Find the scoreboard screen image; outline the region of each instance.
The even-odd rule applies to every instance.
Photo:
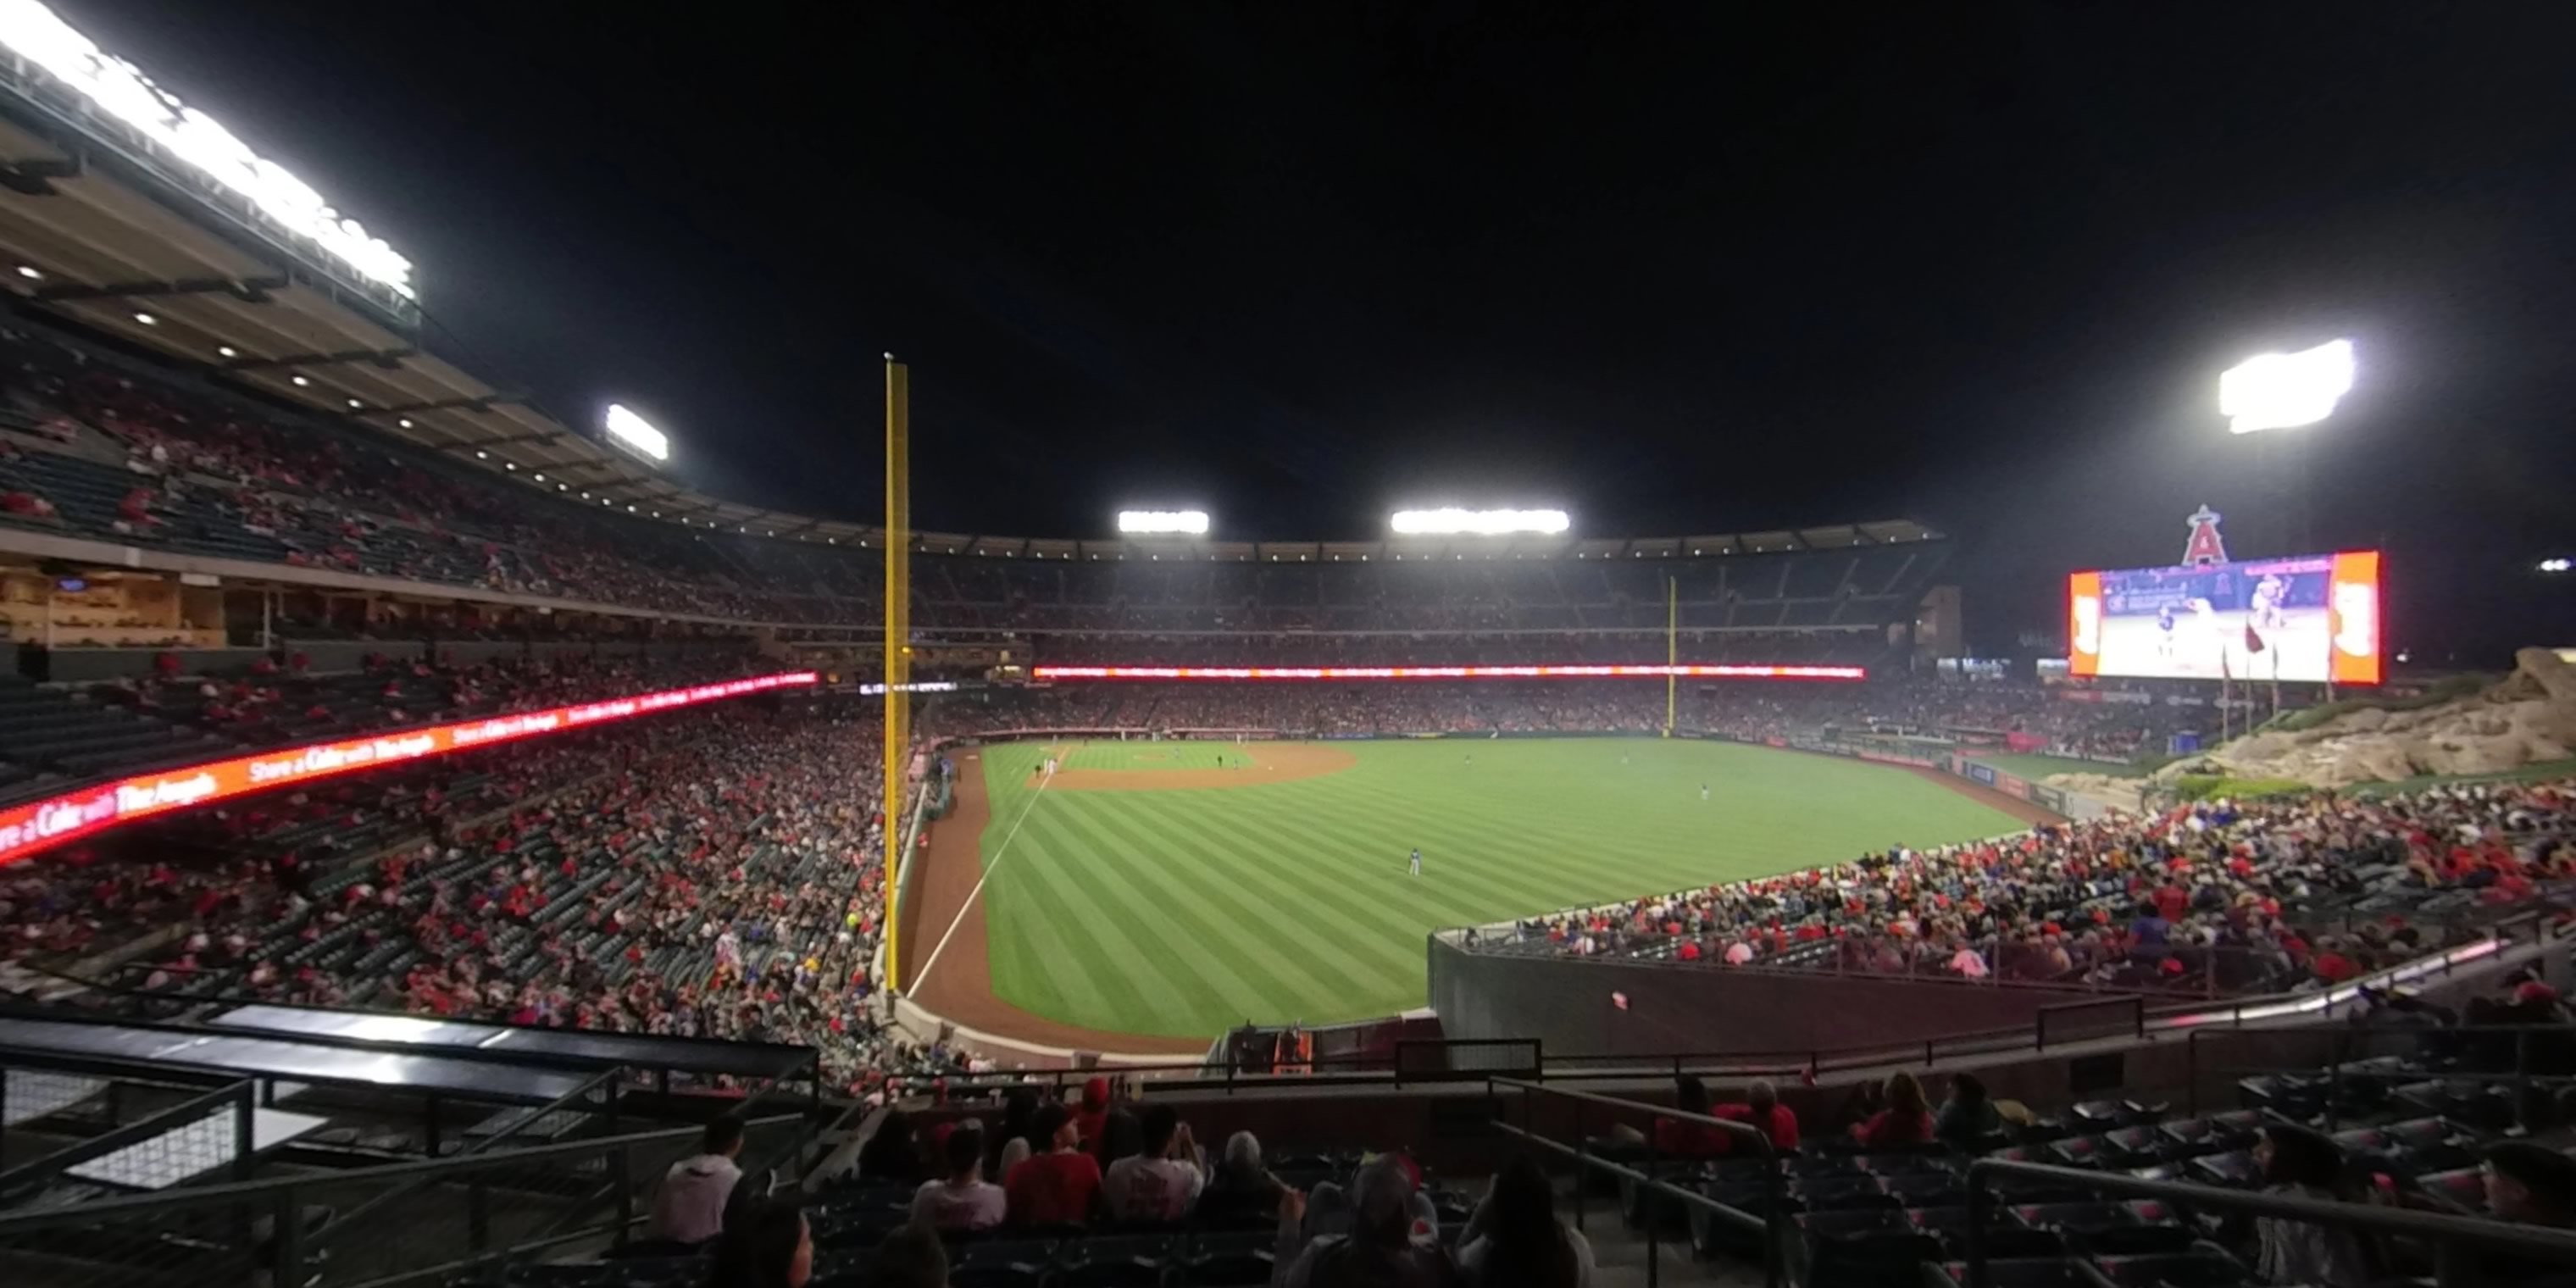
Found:
[[[2369,685],[2382,683],[2380,552],[2364,551],[2197,565],[2071,573],[2068,594],[2069,673],[2076,676],[2272,681]]]

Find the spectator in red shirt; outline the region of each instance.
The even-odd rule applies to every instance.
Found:
[[[1100,1188],[1101,1170],[1095,1157],[1082,1151],[1075,1117],[1060,1103],[1049,1101],[1038,1108],[1031,1122],[1031,1135],[1046,1142],[1046,1150],[1016,1164],[1005,1178],[1008,1223],[1017,1225],[1080,1223],[1087,1220]]]
[[[1654,1146],[1660,1154],[1679,1157],[1708,1157],[1726,1152],[1729,1140],[1723,1130],[1699,1123],[1659,1117],[1654,1122]],[[1692,1074],[1678,1077],[1675,1108],[1682,1113],[1711,1117],[1709,1092],[1702,1080]]]
[[[1919,1082],[1909,1072],[1900,1072],[1887,1079],[1885,1091],[1886,1106],[1854,1129],[1854,1136],[1861,1144],[1871,1147],[1893,1147],[1925,1144],[1933,1140],[1935,1122]]]
[[[2320,979],[2331,985],[2342,984],[2360,976],[2362,972],[2358,964],[2344,953],[2340,941],[2330,939],[2321,941],[2319,950],[2313,960],[2311,968]]]
[[[2153,900],[2160,914],[2169,922],[2181,922],[2189,910],[2190,896],[2179,883],[2169,880],[2154,892]]]
[[[1800,1141],[1800,1128],[1794,1111],[1778,1102],[1776,1088],[1768,1080],[1757,1080],[1747,1086],[1745,1103],[1719,1105],[1711,1111],[1713,1117],[1750,1123],[1767,1134],[1775,1151],[1784,1152],[1798,1149]],[[1730,1137],[1728,1145],[1736,1143]]]

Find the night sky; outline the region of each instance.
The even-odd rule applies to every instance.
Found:
[[[2576,577],[2545,583],[2528,565],[2576,549],[2576,297],[2575,5],[1834,6],[1801,28],[1741,5],[689,4],[59,0],[72,21],[299,173],[417,262],[436,348],[584,423],[612,398],[644,408],[674,437],[680,474],[717,495],[857,519],[878,519],[879,352],[913,363],[916,520],[926,529],[1099,537],[1123,501],[1204,504],[1224,537],[1374,538],[1398,503],[1564,504],[1584,535],[1666,535],[1909,516],[1956,533],[1975,642],[1992,649],[2054,622],[2065,569],[2173,562],[2196,504],[2226,511],[2237,555],[2381,544],[2390,550],[2392,642],[2483,663],[2517,643],[2576,644]],[[2363,371],[2341,415],[2289,445],[2230,438],[2215,410],[2216,375],[2243,355],[2353,337]]]

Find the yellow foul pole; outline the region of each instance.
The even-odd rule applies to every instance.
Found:
[[[1677,677],[1669,668],[1677,666],[1677,579],[1668,575],[1667,676],[1667,710],[1663,736],[1667,738],[1672,736],[1676,721],[1676,693]]]
[[[908,368],[886,356],[885,466],[885,576],[883,755],[884,930],[886,947],[886,989],[901,987],[898,896],[901,869],[907,857],[902,851],[903,791],[909,753],[909,623]]]

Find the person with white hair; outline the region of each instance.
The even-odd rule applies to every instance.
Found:
[[[1317,1186],[1311,1230],[1307,1195],[1284,1188],[1278,1208],[1278,1239],[1271,1288],[1444,1288],[1456,1282],[1457,1270],[1437,1240],[1428,1205],[1417,1192],[1413,1171],[1400,1156],[1384,1153],[1363,1164],[1347,1191],[1329,1183]],[[1347,1222],[1344,1231],[1330,1228]]]
[[[1264,1165],[1260,1141],[1250,1131],[1236,1131],[1227,1139],[1221,1159],[1198,1202],[1195,1213],[1202,1223],[1229,1223],[1266,1218],[1276,1211],[1283,1185]]]

